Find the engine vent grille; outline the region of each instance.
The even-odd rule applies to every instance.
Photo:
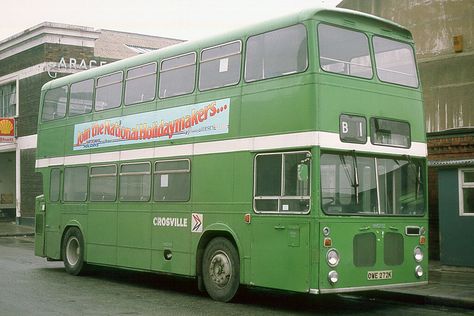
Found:
[[[353,243],[353,262],[356,267],[365,267],[374,266],[376,262],[376,235],[373,233],[363,233],[354,236]]]
[[[397,265],[401,265],[404,260],[404,242],[402,234],[390,232],[386,232],[384,238],[384,261],[386,265],[390,265],[392,266]]]

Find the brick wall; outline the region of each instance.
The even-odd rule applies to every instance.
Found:
[[[449,160],[470,159],[474,158],[474,133],[470,134],[460,135],[454,135],[442,137],[437,138],[428,136],[428,151],[430,160]]]
[[[37,75],[23,79],[19,81],[19,116],[17,120],[17,134],[19,137],[36,134],[37,132],[37,123],[39,108],[40,94],[42,85],[52,79],[45,72]]]

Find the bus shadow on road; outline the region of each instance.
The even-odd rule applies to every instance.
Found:
[[[315,295],[249,287],[241,286],[237,296],[228,304],[233,305],[258,307],[267,310],[275,310],[292,313],[313,313],[317,312],[326,315],[344,314],[357,312],[361,314],[382,313],[388,307],[382,302],[378,302],[365,296],[332,294],[322,295]],[[197,287],[196,279],[183,277],[118,269],[114,268],[94,266],[89,266],[83,277],[78,278],[78,280],[100,281],[127,287],[134,287],[156,291],[159,296],[172,296],[179,295],[207,301],[217,304],[222,303],[212,301],[205,292],[200,292]],[[55,274],[64,273],[66,277],[77,278],[69,275],[65,272],[63,267],[53,267],[43,270]]]

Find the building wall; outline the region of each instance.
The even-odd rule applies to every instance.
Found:
[[[447,169],[439,169],[438,174],[439,184],[438,188],[439,196],[440,222],[440,247],[441,261],[443,264],[459,266],[470,266],[474,267],[473,234],[474,220],[474,216],[459,216],[459,193],[458,172],[458,168],[449,168]]]

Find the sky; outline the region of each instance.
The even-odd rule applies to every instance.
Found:
[[[77,1],[63,0],[14,0],[5,2],[2,8],[2,16],[0,20],[0,41],[45,21],[91,27],[95,29],[105,29],[189,40],[195,39],[219,33],[302,9],[311,7],[326,6],[333,7],[338,4],[340,0],[236,0],[232,1],[226,0],[127,0],[81,0]]]

